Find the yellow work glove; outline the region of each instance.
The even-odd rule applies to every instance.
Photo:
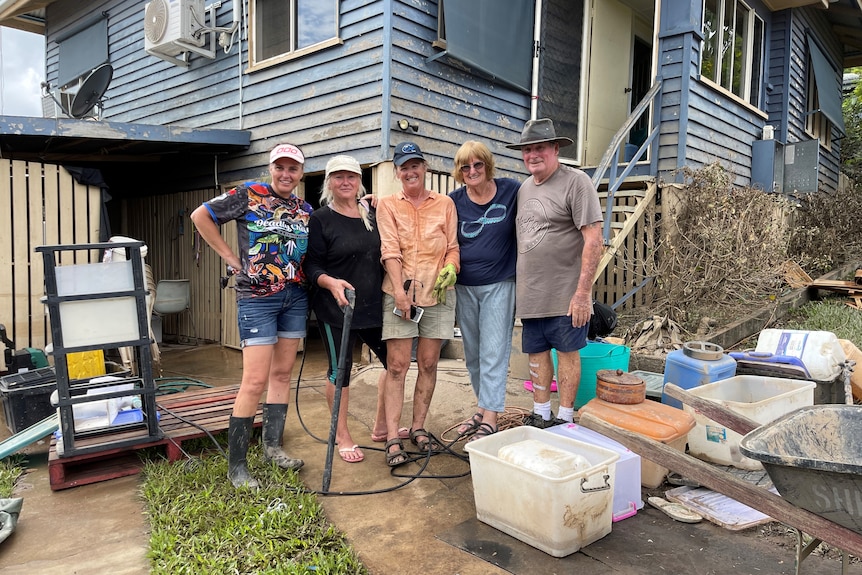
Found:
[[[446,294],[447,288],[455,285],[457,278],[454,264],[451,263],[444,266],[439,273],[434,286],[433,294],[439,304],[446,304]]]

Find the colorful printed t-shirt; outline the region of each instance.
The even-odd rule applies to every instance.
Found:
[[[237,275],[236,284],[237,298],[259,297],[277,293],[291,283],[304,284],[305,278],[301,265],[307,249],[309,217],[313,210],[308,203],[292,194],[286,199],[276,194],[267,183],[248,182],[204,203],[218,225],[237,220],[239,257],[243,262],[243,270]]]

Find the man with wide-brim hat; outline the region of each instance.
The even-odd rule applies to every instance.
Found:
[[[559,163],[559,149],[574,143],[570,138],[557,136],[552,120],[545,118],[527,122],[517,143],[507,144],[507,148],[520,150],[525,166],[531,175],[519,188],[516,227],[518,250],[516,281],[516,315],[522,319],[522,350],[529,355],[534,397],[533,413],[527,418],[526,424],[542,428],[573,421],[575,402],[581,374],[579,350],[585,347],[592,307],[592,285],[602,248],[601,224],[602,212],[597,193],[589,177],[583,171]],[[551,411],[550,388],[555,368],[550,354],[553,348],[557,354],[557,385],[559,392],[559,410],[556,418]]]

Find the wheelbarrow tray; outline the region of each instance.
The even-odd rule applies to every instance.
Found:
[[[850,405],[828,404],[802,407],[748,433],[740,440],[739,449],[743,455],[762,462],[770,478],[781,496],[792,504],[817,514],[835,523],[862,534],[862,445],[862,406]]]

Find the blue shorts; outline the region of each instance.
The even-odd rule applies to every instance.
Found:
[[[242,346],[274,345],[279,338],[297,339],[305,337],[308,311],[308,298],[305,289],[297,284],[289,284],[280,292],[266,296],[240,299],[237,303],[239,332]]]
[[[555,349],[560,352],[571,352],[580,350],[586,346],[589,323],[579,328],[572,327],[572,317],[560,316],[544,318],[522,319],[522,353],[539,353]]]

